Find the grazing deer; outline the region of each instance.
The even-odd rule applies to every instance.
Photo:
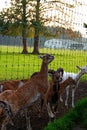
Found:
[[[80,70],[77,74],[75,73],[65,72],[64,70],[63,78],[62,82],[66,80],[68,77],[72,77],[77,83],[76,85],[72,85],[72,107],[74,107],[75,106],[74,101],[74,99],[75,91],[78,86],[80,78],[82,75],[87,74],[87,66],[82,67],[78,66],[75,66]],[[66,95],[65,106],[68,106],[69,90],[70,85],[67,85],[66,90]],[[64,101],[63,100],[61,96],[60,94],[60,101]]]
[[[38,56],[42,59],[42,63],[41,68],[39,73],[34,76],[22,86],[16,90],[7,90],[1,93],[0,96],[0,101],[5,103],[5,104],[9,105],[8,111],[12,111],[13,116],[15,116],[19,110],[20,111],[22,109],[26,108],[26,107],[31,105],[40,98],[44,100],[45,105],[46,105],[49,117],[53,118],[55,116],[52,112],[50,107],[47,101],[49,89],[50,89],[50,85],[48,79],[48,65],[54,58],[54,56],[47,54],[46,55],[40,56]],[[2,120],[0,120],[2,125],[2,126],[1,130],[4,130],[6,128],[6,124],[8,124],[11,119],[12,121],[11,117],[8,112],[7,112],[7,116]],[[1,108],[0,112],[0,116],[3,115],[4,112],[3,111],[5,110],[2,106]],[[9,116],[9,121],[8,119]],[[6,110],[7,111],[7,107]]]

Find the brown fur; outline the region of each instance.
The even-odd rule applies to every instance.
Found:
[[[76,81],[71,77],[68,77],[65,81],[60,84],[60,88],[58,92],[59,95],[62,95],[65,90],[65,88],[69,85],[76,85]]]
[[[3,86],[2,91],[9,90],[14,90],[19,89],[17,88],[21,86],[20,85],[21,81],[23,83],[27,82],[29,79],[26,79],[22,80],[14,80],[4,81],[0,83],[0,85],[2,85]]]
[[[52,111],[54,113],[56,112],[56,109],[58,104],[58,100],[60,95],[64,93],[63,93],[66,87],[67,87],[67,85],[75,85],[76,84],[75,80],[72,79],[70,76],[68,79],[65,80],[64,82],[61,83],[60,85],[57,79],[57,82],[55,82],[56,80],[55,79],[56,79],[56,75],[54,75],[55,78],[52,79],[52,80],[50,81],[50,89],[48,94],[48,101],[50,104],[52,108],[51,109],[52,109]],[[56,85],[54,86],[54,85]],[[58,76],[58,75],[57,75]],[[58,78],[58,77],[57,77]],[[55,87],[55,88],[54,88]]]
[[[12,110],[14,115],[21,109],[22,109],[27,106],[31,105],[33,103],[32,101],[35,96],[37,96],[37,95],[39,92],[41,97],[44,101],[46,105],[47,104],[47,100],[48,92],[50,88],[49,82],[48,79],[48,65],[54,58],[53,56],[46,54],[48,55],[46,55],[39,57],[43,60],[42,63],[41,68],[39,73],[33,77],[28,81],[21,87],[16,90],[7,90],[1,93],[0,96],[0,100],[6,102],[10,104]],[[40,98],[39,96],[38,98]],[[9,123],[9,120],[8,121]]]

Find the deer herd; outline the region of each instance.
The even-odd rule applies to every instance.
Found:
[[[78,85],[80,78],[83,74],[87,74],[87,66],[83,67],[81,67],[77,66],[77,67],[79,70],[79,72],[77,74],[68,72],[65,72],[63,68],[59,68],[56,70],[52,70],[48,69],[48,65],[54,60],[54,56],[49,54],[44,54],[46,55],[41,55],[38,57],[42,59],[42,62],[41,67],[39,72],[35,72],[29,79],[21,80],[13,80],[5,81],[0,83],[0,124],[1,130],[6,130],[6,127],[9,122],[11,125],[15,125],[14,122],[14,118],[16,114],[22,110],[26,110],[27,108],[28,107],[34,104],[34,102],[38,101],[40,98],[41,104],[41,112],[43,108],[43,104],[45,106],[49,117],[49,119],[51,119],[55,118],[57,110],[58,102],[60,98],[60,101],[63,101],[62,96],[65,90],[66,92],[66,96],[65,105],[68,106],[69,90],[70,87],[72,90],[72,107],[74,107],[74,97],[75,91],[78,86]],[[29,120],[26,120],[27,125],[27,129],[30,130],[32,129],[30,123],[30,118],[26,118]],[[48,77],[50,76],[51,78]]]

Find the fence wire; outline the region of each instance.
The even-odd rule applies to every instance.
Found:
[[[49,25],[48,30],[51,32],[52,36],[39,36],[39,41],[38,46],[39,44],[39,50],[40,54],[42,54],[49,53],[54,55],[55,57],[54,61],[49,65],[49,68],[55,70],[60,67],[64,68],[65,72],[66,71],[77,73],[78,72],[78,68],[77,70],[76,65],[83,66],[87,65],[87,32],[86,28],[83,27],[83,24],[87,22],[87,13],[86,15],[87,8],[85,2],[83,7],[80,3],[83,1],[79,1],[78,4],[78,6],[74,8],[69,8],[62,6],[59,3],[58,6],[60,6],[60,11],[52,10],[49,12],[47,12],[45,16],[49,18],[52,17],[53,19],[53,21],[51,21],[47,24]],[[0,81],[4,80],[13,79],[22,79],[29,78],[32,73],[40,70],[41,65],[41,61],[38,57],[38,55],[33,55],[32,53],[34,46],[34,38],[27,38],[27,45],[29,54],[23,54],[21,53],[23,48],[22,39],[22,37],[20,36],[13,37],[13,36],[0,35]],[[85,79],[87,78],[84,75]],[[59,19],[59,24],[58,22]],[[63,12],[64,10],[64,14]]]

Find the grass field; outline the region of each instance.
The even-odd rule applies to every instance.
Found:
[[[41,70],[40,69],[41,63],[41,59],[38,58],[38,55],[34,55],[30,54],[31,53],[33,49],[34,48],[28,48],[29,54],[21,54],[22,50],[22,47],[10,46],[0,46],[0,81],[4,80],[13,79],[22,79],[30,77],[30,76],[33,72]],[[78,68],[77,70],[76,65],[83,66],[87,65],[87,51],[67,50],[49,49],[43,48],[45,49],[40,49],[40,53],[42,54],[46,53],[53,54],[55,58],[53,62],[51,64],[50,62],[49,68],[52,69],[56,70],[59,67],[63,67],[65,71],[74,72],[78,72]],[[86,80],[87,78],[87,76],[85,75],[81,78]]]

